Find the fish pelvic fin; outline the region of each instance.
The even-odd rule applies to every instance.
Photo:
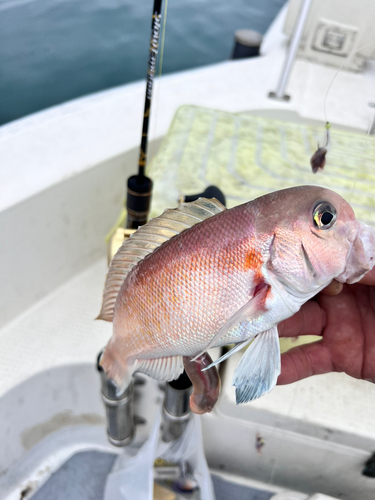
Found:
[[[235,371],[233,379],[233,384],[236,388],[236,404],[245,403],[259,398],[272,390],[276,384],[279,375],[281,370],[280,349],[277,327],[276,325],[269,330],[259,334],[248,348],[242,357]]]
[[[123,243],[113,258],[107,275],[104,290],[101,311],[97,319],[101,319],[109,322],[113,321],[114,311],[116,300],[122,285],[129,273],[135,265],[157,249],[161,245],[173,237],[201,222],[225,210],[225,208],[219,201],[214,198],[210,199],[200,198],[198,200],[188,203],[182,203],[178,208],[166,210],[163,214],[156,218],[149,221],[146,225],[142,226],[128,238]]]
[[[242,349],[254,339],[250,337],[250,339],[240,342],[237,344],[231,349],[219,358],[201,370],[205,371],[219,364],[237,352]]]

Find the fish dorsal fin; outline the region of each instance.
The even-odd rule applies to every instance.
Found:
[[[163,243],[198,223],[215,215],[225,210],[225,208],[219,201],[214,198],[210,199],[200,198],[198,200],[187,203],[182,203],[177,209],[169,209],[163,212],[160,216],[149,221],[146,225],[142,226],[128,238],[123,243],[113,258],[106,278],[101,311],[97,319],[109,321],[113,321],[114,309],[115,303],[122,284],[132,268],[145,257],[151,253]]]

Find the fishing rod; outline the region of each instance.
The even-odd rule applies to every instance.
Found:
[[[127,183],[127,198],[126,202],[127,214],[126,228],[131,229],[136,229],[147,222],[148,215],[150,207],[152,190],[152,180],[145,175],[147,159],[148,133],[150,112],[153,84],[155,73],[161,27],[161,10],[162,0],[154,0],[151,31],[146,89],[142,133],[138,166],[138,174],[129,177]],[[104,351],[100,351],[96,365],[101,377],[102,396],[107,416],[107,432],[109,441],[116,446],[124,446],[130,443],[134,437],[135,427],[133,412],[133,381],[121,392],[104,371],[99,363]],[[109,252],[109,261],[113,256],[113,249],[110,243]]]
[[[151,31],[146,88],[141,142],[138,166],[138,174],[129,177],[127,184],[127,200],[126,204],[127,212],[127,218],[126,227],[130,229],[136,229],[147,222],[151,202],[152,188],[152,180],[145,175],[147,160],[148,134],[151,103],[153,86],[154,80],[161,28],[162,6],[162,0],[154,0]]]

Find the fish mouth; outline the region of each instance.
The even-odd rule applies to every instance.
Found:
[[[349,283],[349,284],[357,282],[369,271],[374,267],[375,261],[375,228],[360,222],[356,238],[354,240],[350,250],[344,272],[339,275],[336,280],[342,283]]]

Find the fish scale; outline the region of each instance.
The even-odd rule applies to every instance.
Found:
[[[232,245],[228,250],[228,232],[234,233],[232,225],[228,228],[228,221],[217,219],[208,219],[206,227],[194,226],[189,232],[183,232],[155,251],[151,258],[145,258],[128,276],[137,283],[118,315],[127,318],[128,325],[136,317],[137,329],[132,334],[128,346],[128,357],[140,350],[144,352],[152,351],[154,356],[161,351],[172,356],[178,344],[179,354],[192,355],[204,347],[211,332],[220,329],[226,319],[251,298],[253,285],[252,276],[255,272],[245,266],[250,244],[247,240],[239,245]],[[218,251],[217,247],[210,245],[214,233],[216,241],[222,241],[225,246],[223,251]],[[153,305],[146,316],[140,313],[145,302]],[[185,251],[184,259],[179,258],[181,245]],[[176,304],[173,300],[174,295],[180,298],[180,304]],[[237,238],[243,239],[243,234],[237,234]],[[168,330],[168,337],[162,336]],[[186,331],[191,332],[187,339]],[[207,308],[210,304],[215,307]],[[119,307],[116,303],[115,311]]]

